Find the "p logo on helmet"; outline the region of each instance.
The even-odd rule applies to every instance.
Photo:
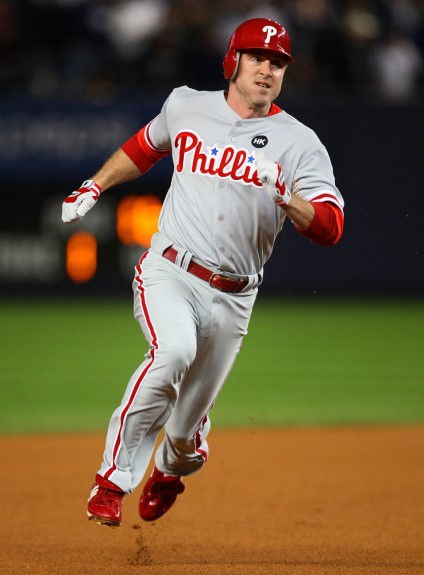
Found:
[[[291,43],[289,35],[283,26],[272,20],[264,18],[255,18],[246,21],[238,26],[231,37],[226,55],[223,60],[223,65],[224,77],[227,79],[234,79],[237,73],[240,54],[240,50],[259,49],[268,50],[286,58],[290,63],[294,60],[291,54]]]
[[[265,44],[269,44],[271,37],[276,35],[277,34],[277,30],[275,27],[271,26],[264,26],[262,30],[263,30],[267,35],[265,39]]]

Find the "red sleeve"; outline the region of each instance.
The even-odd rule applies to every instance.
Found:
[[[141,129],[124,143],[121,148],[124,152],[130,158],[143,174],[152,168],[154,164],[169,154],[171,150],[160,150],[154,147],[150,139],[148,131],[151,123],[149,123]]]
[[[311,240],[312,242],[324,245],[331,246],[335,245],[340,239],[343,233],[344,221],[344,216],[341,210],[333,204],[329,202],[312,202],[315,212],[314,218],[309,227],[303,230],[298,230],[301,234]]]

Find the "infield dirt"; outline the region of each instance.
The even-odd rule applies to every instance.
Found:
[[[169,513],[157,522],[145,523],[138,518],[137,510],[140,487],[124,500],[122,527],[115,529],[96,526],[86,518],[86,503],[100,459],[104,442],[104,435],[0,437],[2,460],[1,486],[0,571],[1,575],[133,575],[275,575],[422,575],[424,571],[424,427],[307,428],[212,430],[210,437],[211,456],[203,471],[185,479],[186,490]]]

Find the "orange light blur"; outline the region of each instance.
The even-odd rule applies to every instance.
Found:
[[[66,250],[66,271],[71,280],[77,283],[84,283],[88,281],[95,275],[97,268],[97,242],[95,238],[92,234],[85,232],[79,232],[72,235],[68,240]]]
[[[117,208],[117,235],[122,244],[137,244],[147,248],[150,246],[151,237],[158,229],[158,219],[162,204],[159,198],[153,195],[138,196],[130,195],[122,199]]]

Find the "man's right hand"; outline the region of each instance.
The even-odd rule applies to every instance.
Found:
[[[87,180],[82,183],[81,187],[66,198],[65,199],[62,205],[62,221],[65,223],[74,223],[82,219],[82,218],[95,204],[101,193],[101,187],[92,180]]]

